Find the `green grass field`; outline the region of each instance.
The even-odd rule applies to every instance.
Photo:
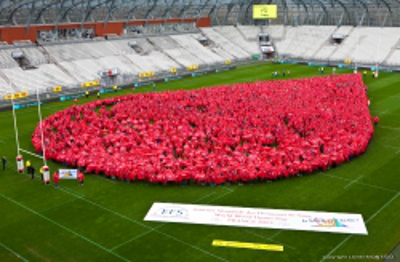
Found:
[[[11,112],[0,112],[0,155],[4,155],[9,159],[6,172],[0,170],[0,261],[216,261],[289,261],[300,262],[321,261],[326,256],[347,261],[355,261],[348,256],[359,255],[357,261],[373,261],[362,256],[382,256],[389,253],[400,241],[400,103],[400,75],[392,73],[381,73],[379,79],[367,78],[372,115],[380,115],[381,121],[375,131],[375,135],[366,153],[350,162],[326,172],[270,183],[211,187],[198,185],[182,186],[175,185],[167,186],[138,183],[131,184],[107,179],[100,176],[86,175],[85,185],[81,188],[76,180],[62,180],[59,189],[43,185],[39,179],[32,180],[28,175],[16,173],[16,149]],[[267,229],[146,222],[142,220],[153,202],[168,202],[304,210],[356,213],[362,213],[369,235],[358,235]],[[232,71],[158,84],[156,90],[186,89],[214,85],[253,81],[260,79],[270,79],[272,70],[292,70],[292,77],[304,77],[317,75],[317,68],[296,65],[257,64],[241,67]],[[38,121],[37,108],[17,110],[21,147],[32,151],[30,136]],[[214,239],[284,245],[284,252],[214,247],[210,244]],[[43,104],[42,115],[46,116],[71,105],[71,102]],[[42,165],[40,160],[25,155],[25,160],[29,158],[36,168]],[[134,92],[152,91],[152,87],[142,87]],[[51,172],[61,167],[50,162]],[[387,261],[400,261],[399,257]],[[79,103],[90,101],[83,98]],[[133,92],[126,90],[117,94]],[[340,74],[348,71],[338,70]]]

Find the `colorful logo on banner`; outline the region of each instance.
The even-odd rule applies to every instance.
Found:
[[[79,170],[73,169],[60,169],[59,171],[59,175],[60,179],[77,179],[78,171]]]
[[[314,218],[309,220],[308,222],[315,223],[317,224],[312,226],[317,227],[331,227],[329,228],[336,227],[347,227],[346,225],[337,219],[336,218],[328,219],[320,218],[316,217]]]
[[[184,208],[182,208],[171,206],[169,207],[168,206],[158,209],[154,215],[161,217],[175,217],[184,218],[188,218],[189,214],[188,210]]]

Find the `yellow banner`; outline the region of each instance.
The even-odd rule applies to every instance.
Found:
[[[276,19],[277,17],[277,5],[253,5],[253,19]]]
[[[154,72],[152,69],[151,71],[139,73],[139,77],[153,77],[154,76]]]
[[[199,65],[197,64],[191,64],[193,65],[189,65],[187,68],[187,71],[194,71],[198,69],[199,69]]]
[[[7,94],[9,95],[5,95],[4,98],[6,101],[13,100],[15,99],[14,94]]]
[[[100,84],[100,80],[94,80],[92,81],[84,82],[81,84],[83,88],[84,87],[89,87],[98,86]]]
[[[240,248],[255,249],[259,250],[276,251],[283,251],[284,249],[285,248],[281,245],[266,244],[256,243],[238,242],[234,241],[214,240],[212,243],[213,246],[229,247],[236,248]]]
[[[27,91],[21,91],[23,92],[19,92],[12,94],[8,94],[4,96],[4,98],[6,101],[19,99],[24,98],[28,96],[29,96],[29,92]]]

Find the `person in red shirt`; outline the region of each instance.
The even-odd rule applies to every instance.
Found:
[[[377,125],[380,121],[379,117],[377,116],[376,115],[373,119],[374,124]]]
[[[58,184],[60,179],[58,172],[54,172],[53,175],[53,183],[55,188],[58,188]]]
[[[82,172],[78,172],[78,180],[80,185],[83,186],[84,182],[84,174]]]

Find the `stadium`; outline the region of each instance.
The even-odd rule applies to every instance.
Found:
[[[331,261],[400,261],[400,170],[398,166],[400,150],[400,90],[400,2],[396,0],[157,0],[150,1],[95,0],[3,0],[0,4],[0,154],[2,160],[0,175],[0,261]]]

